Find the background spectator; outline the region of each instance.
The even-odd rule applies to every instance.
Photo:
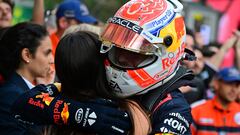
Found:
[[[14,3],[10,0],[0,0],[0,28],[7,27],[11,26],[12,22],[13,14]]]
[[[196,103],[192,105],[192,111],[193,119],[194,121],[192,126],[192,130],[191,130],[193,135],[202,135],[206,134],[210,135],[215,134],[239,134],[240,132],[239,126],[240,122],[240,105],[235,101],[240,92],[240,72],[235,68],[224,68],[218,72],[216,77],[214,80],[213,86],[215,91],[215,96],[214,98],[209,100]]]
[[[13,0],[0,0],[0,28],[7,27],[11,26],[12,24],[13,18],[14,2]],[[31,17],[31,22],[43,25],[44,21],[44,0],[34,0],[33,10],[32,19]]]
[[[89,12],[87,8],[84,3],[83,3],[78,0],[66,0],[59,4],[59,5],[57,8],[56,13],[56,17],[57,31],[51,35],[50,36],[50,37],[52,41],[52,47],[53,55],[55,55],[55,51],[60,38],[64,32],[69,26],[78,24],[82,23],[97,24],[98,22],[98,20],[89,14]]]

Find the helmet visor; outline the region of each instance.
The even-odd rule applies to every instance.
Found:
[[[146,55],[129,51],[127,50],[116,47],[113,47],[108,53],[108,58],[111,63],[115,66],[122,69],[135,69],[142,68],[153,63],[157,58],[157,56],[153,55]]]
[[[122,48],[139,53],[150,55],[148,54],[154,54],[155,51],[156,53],[157,48],[151,43],[142,36],[141,32],[141,28],[137,29],[134,30],[134,26],[132,25],[127,26],[129,27],[118,25],[120,24],[109,23],[108,26],[103,33],[101,38],[102,38],[103,41],[111,42],[109,43],[113,44],[118,47]],[[104,44],[105,42],[102,43],[106,46],[110,46],[108,44]]]

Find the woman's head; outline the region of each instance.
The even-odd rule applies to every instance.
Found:
[[[56,73],[59,79],[62,84],[62,91],[65,95],[75,99],[84,98],[95,97],[96,93],[98,95],[104,93],[102,88],[101,93],[95,92],[99,89],[99,85],[105,84],[105,76],[104,78],[105,72],[103,62],[103,56],[101,56],[99,52],[101,43],[98,39],[98,35],[88,32],[82,32],[78,31],[80,32],[76,32],[68,34],[61,39],[56,50],[55,61]]]
[[[50,67],[53,62],[53,57],[51,53],[51,43],[50,39],[46,30],[43,26],[35,24],[24,22],[25,23],[20,23],[12,27],[11,27],[6,31],[1,39],[0,43],[1,43],[0,49],[1,51],[0,55],[1,73],[3,74],[4,78],[6,78],[11,74],[16,71],[17,72],[22,72],[27,76],[23,76],[30,80],[31,81],[36,77],[44,77],[50,68]]]

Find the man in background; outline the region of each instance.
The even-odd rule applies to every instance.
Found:
[[[12,26],[13,18],[14,3],[13,0],[0,0],[0,28],[3,28]],[[44,0],[34,0],[33,10],[31,22],[38,24],[43,25],[44,19]]]
[[[80,2],[79,0],[64,0],[58,7],[56,13],[56,17],[57,31],[50,36],[50,37],[52,41],[52,47],[53,55],[55,55],[55,51],[60,38],[66,29],[70,26],[82,23],[94,24],[94,25],[98,23],[98,20],[92,16],[90,14],[85,4]]]
[[[193,135],[202,135],[209,134],[207,135],[224,134],[240,134],[240,128],[239,130],[240,122],[240,106],[236,101],[237,97],[240,92],[240,72],[235,68],[224,68],[217,73],[216,78],[214,78],[213,86],[215,91],[215,96],[213,99],[200,102],[196,103],[192,105],[192,114],[194,122],[193,123],[191,128],[192,132]]]

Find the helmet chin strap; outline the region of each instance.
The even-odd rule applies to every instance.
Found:
[[[198,58],[196,57],[194,52],[186,48],[185,49],[184,51],[185,53],[183,57],[183,60],[194,61]]]

